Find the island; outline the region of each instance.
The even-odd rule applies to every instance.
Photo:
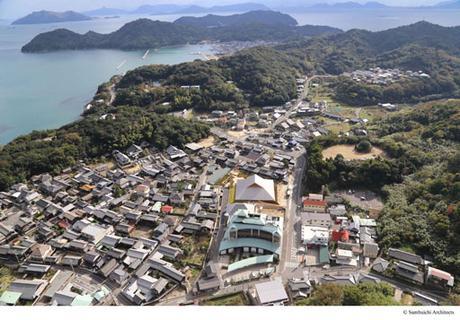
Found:
[[[61,12],[47,11],[43,10],[41,11],[37,11],[32,13],[13,22],[12,25],[42,24],[56,23],[67,22],[84,21],[91,20],[92,18],[83,14],[72,11]]]
[[[118,30],[109,34],[103,34],[92,32],[84,34],[79,34],[66,29],[60,29],[40,34],[35,37],[23,47],[22,51],[27,53],[55,51],[60,50],[101,49],[114,49],[131,50],[156,48],[164,46],[179,45],[190,43],[198,43],[202,41],[216,41],[220,42],[237,41],[283,41],[325,34],[342,32],[338,29],[325,26],[297,26],[297,21],[288,15],[277,12],[263,10],[228,16],[209,15],[199,18],[184,17],[172,22],[153,21],[148,19],[140,19],[128,23]],[[218,25],[218,27],[208,27]]]

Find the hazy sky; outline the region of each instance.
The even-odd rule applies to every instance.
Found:
[[[189,4],[193,3],[202,5],[225,4],[231,3],[252,2],[263,3],[269,5],[279,5],[281,2],[283,5],[308,4],[326,2],[333,3],[338,2],[351,1],[349,0],[326,1],[316,0],[213,0],[207,0],[203,1],[197,0],[110,0],[0,0],[0,18],[16,18],[37,10],[43,9],[60,11],[67,10],[75,10],[77,11],[93,9],[104,6],[109,7],[124,8],[128,9],[136,7],[143,4],[157,4],[170,3]],[[441,0],[373,0],[390,5],[405,6],[427,5],[443,1]],[[359,0],[351,0],[357,2],[368,2]]]

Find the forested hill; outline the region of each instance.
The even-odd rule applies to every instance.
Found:
[[[301,55],[313,65],[320,67],[324,73],[339,74],[360,66],[364,66],[384,55],[398,55],[398,53],[411,47],[426,48],[432,49],[439,56],[446,53],[452,56],[460,56],[460,27],[444,27],[426,22],[420,22],[379,32],[373,32],[355,29],[343,33],[301,41],[288,43],[279,47],[279,49],[290,54]],[[394,63],[390,60],[386,60],[387,64]],[[430,62],[436,63],[437,58]]]
[[[39,34],[22,48],[22,52],[44,52],[62,50],[95,49],[97,48],[130,50],[154,48],[171,45],[177,45],[189,43],[197,43],[204,40],[217,41],[253,41],[257,40],[274,41],[284,41],[322,34],[330,34],[342,31],[338,29],[324,26],[307,26],[297,27],[295,19],[282,13],[270,11],[258,11],[224,17],[213,16],[216,21],[224,21],[221,27],[207,28],[207,17],[199,18],[191,25],[178,21],[174,23],[141,19],[128,23],[118,30],[109,34],[102,34],[91,32],[84,34],[79,34],[66,29],[59,29],[49,32]]]
[[[302,74],[328,74],[339,75],[346,71],[378,66],[428,72],[431,78],[414,80],[383,86],[361,84],[342,77],[337,78],[336,99],[353,105],[370,105],[382,102],[412,102],[458,96],[460,85],[460,56],[456,55],[455,49],[446,51],[438,48],[438,41],[446,41],[440,44],[447,46],[452,43],[451,38],[458,32],[458,28],[445,28],[435,25],[423,23],[418,23],[413,25],[376,33],[355,30],[331,36],[314,38],[308,41],[298,41],[272,48],[260,47],[242,51],[232,56],[222,58],[217,61],[197,61],[174,66],[147,66],[128,72],[119,84],[116,104],[121,105],[146,106],[157,106],[160,110],[163,102],[170,102],[171,110],[181,110],[191,108],[203,111],[218,109],[235,109],[251,106],[279,105],[295,97],[296,92],[295,77]],[[201,85],[201,90],[190,91],[181,89],[181,85]],[[414,29],[419,27],[424,30],[424,36],[418,37],[414,35]],[[149,86],[153,82],[161,83],[161,87]],[[394,42],[384,46],[382,42],[390,42],[391,38]]]
[[[247,13],[224,16],[210,14],[203,17],[182,17],[173,22],[176,24],[200,27],[219,27],[246,24],[256,23],[268,25],[276,25],[295,26],[297,25],[297,21],[289,15],[266,10],[260,10],[256,11],[252,11]]]

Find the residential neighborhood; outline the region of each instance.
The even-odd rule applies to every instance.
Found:
[[[305,144],[329,131],[315,117],[319,115],[337,121],[354,121],[365,127],[366,119],[348,119],[328,112],[328,102],[308,102],[304,98],[311,84],[309,79],[297,79],[300,99],[278,107],[266,107],[260,112],[213,111],[199,118],[214,125],[211,137],[198,142],[186,144],[183,149],[172,145],[161,152],[146,142],[113,152],[104,163],[81,163],[57,175],[45,174],[35,176],[27,183],[16,184],[9,191],[0,193],[0,260],[13,270],[11,281],[0,297],[1,305],[43,305],[66,306],[115,305],[166,305],[205,304],[237,295],[247,304],[264,305],[291,305],[301,298],[308,297],[316,287],[324,284],[355,285],[365,282],[388,282],[398,291],[409,293],[421,304],[434,305],[454,286],[454,276],[433,266],[429,259],[398,249],[382,250],[377,243],[377,222],[362,210],[358,211],[342,196],[326,192],[303,195],[302,183],[305,166]]]

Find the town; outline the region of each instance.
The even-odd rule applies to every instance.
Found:
[[[295,305],[297,299],[308,297],[317,287],[325,284],[350,285],[385,282],[395,288],[395,295],[410,294],[419,304],[436,305],[454,285],[454,277],[416,254],[393,248],[383,251],[377,244],[377,221],[364,210],[359,210],[342,194],[303,194],[302,186],[307,156],[304,146],[317,137],[328,134],[329,129],[318,117],[354,125],[347,135],[366,136],[366,118],[348,118],[332,113],[326,101],[306,101],[310,88],[315,86],[315,77],[297,79],[299,98],[280,106],[268,106],[259,111],[213,111],[207,115],[199,114],[200,120],[213,124],[210,137],[199,142],[186,144],[184,149],[171,145],[163,153],[144,141],[125,150],[115,150],[104,163],[88,164],[82,162],[58,175],[44,174],[35,176],[27,183],[16,184],[7,192],[0,193],[0,260],[11,270],[6,289],[0,297],[0,305],[21,305],[85,306],[94,305],[211,305],[240,304],[263,305]],[[184,118],[189,113],[185,110],[176,115]],[[388,104],[382,104],[383,110],[392,111]],[[363,194],[359,199],[366,203],[367,197]],[[354,196],[355,190],[349,190],[348,196]]]
[[[348,77],[357,82],[364,82],[370,84],[386,85],[392,83],[411,78],[430,78],[430,75],[422,71],[417,71],[417,72],[409,70],[405,71],[398,69],[384,69],[379,67],[375,67],[368,70],[357,70],[350,73],[345,73],[344,76]]]

